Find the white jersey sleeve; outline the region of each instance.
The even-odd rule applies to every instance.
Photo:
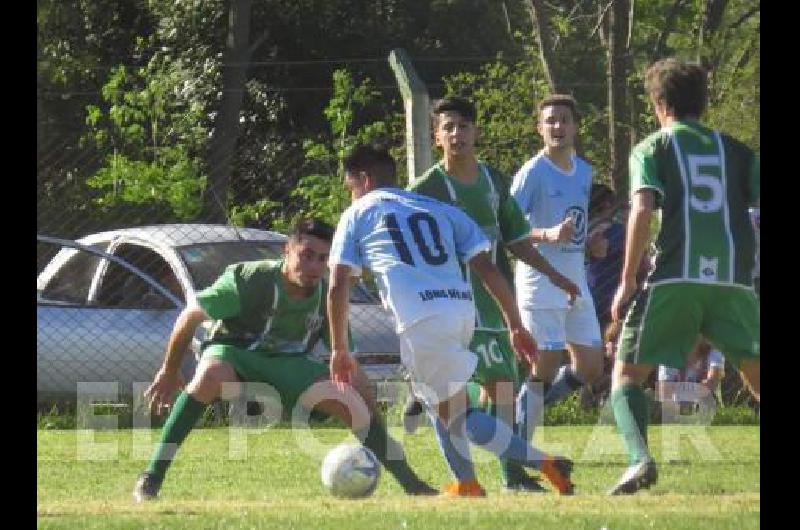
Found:
[[[330,267],[339,264],[348,265],[351,269],[351,276],[360,276],[363,268],[363,259],[357,243],[354,225],[354,217],[355,211],[351,206],[342,215],[338,223],[331,246],[328,263]]]

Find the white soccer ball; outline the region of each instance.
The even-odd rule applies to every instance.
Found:
[[[369,449],[361,445],[349,444],[340,444],[331,450],[324,459],[321,470],[321,477],[324,485],[335,497],[352,498],[358,498],[370,496],[377,486],[380,473],[380,464],[373,452]]]

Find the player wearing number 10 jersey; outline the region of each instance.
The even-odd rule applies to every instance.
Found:
[[[540,470],[561,493],[571,493],[571,461],[556,459],[530,446],[506,424],[480,410],[467,408],[465,388],[477,365],[477,355],[468,349],[475,325],[475,310],[472,287],[465,275],[464,263],[482,279],[489,292],[497,301],[508,328],[512,347],[528,365],[535,360],[536,343],[523,326],[508,281],[490,259],[491,244],[477,224],[458,208],[418,194],[395,187],[395,164],[386,151],[360,145],[345,161],[345,181],[354,202],[341,216],[334,236],[330,254],[331,284],[328,295],[332,345],[330,367],[332,379],[342,385],[357,366],[349,353],[346,339],[349,279],[368,267],[376,278],[382,301],[393,313],[400,342],[401,361],[411,376],[413,390],[444,428],[439,434],[440,447],[457,482],[445,491],[455,495],[484,493],[476,481],[464,434],[469,440],[500,457]]]
[[[621,307],[636,290],[635,273],[647,244],[650,218],[654,208],[662,209],[662,223],[656,243],[656,264],[640,294],[635,298],[625,318],[613,374],[611,404],[630,457],[630,466],[609,493],[626,495],[656,482],[656,467],[647,447],[647,404],[641,386],[657,363],[679,369],[685,366],[687,354],[701,335],[738,367],[756,399],[760,394],[760,309],[752,286],[755,246],[747,207],[760,201],[760,173],[758,156],[741,142],[704,126],[698,121],[707,102],[706,72],[699,66],[670,58],[657,61],[645,74],[645,85],[662,129],[639,143],[630,156],[630,188],[632,200],[621,283],[612,303],[612,315],[618,320]]]

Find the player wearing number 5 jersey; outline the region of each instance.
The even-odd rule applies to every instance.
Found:
[[[465,385],[475,371],[477,356],[468,349],[476,321],[472,288],[463,269],[465,263],[480,277],[499,304],[515,351],[528,365],[535,359],[536,347],[532,337],[523,327],[508,283],[491,261],[488,251],[492,248],[480,227],[459,209],[430,198],[395,187],[395,163],[386,151],[360,145],[345,161],[345,180],[354,202],[342,215],[335,233],[330,254],[331,282],[328,297],[332,343],[331,376],[338,384],[346,383],[354,366],[346,341],[349,279],[368,268],[376,278],[382,300],[394,316],[400,343],[402,363],[411,376],[413,391],[444,425],[444,435],[439,438],[440,447],[455,477],[472,476],[472,483],[457,482],[446,491],[460,496],[466,490],[483,493],[475,480],[467,443],[463,436],[499,456],[540,470],[562,494],[572,492],[570,461],[551,457],[533,448],[513,433],[508,425],[478,410],[466,407]]]
[[[669,58],[658,61],[647,70],[644,83],[662,129],[636,145],[630,157],[630,188],[632,200],[621,283],[612,303],[612,317],[620,319],[620,308],[636,292],[636,272],[648,241],[650,217],[656,207],[662,210],[661,226],[656,243],[656,263],[641,292],[636,296],[625,318],[612,379],[611,404],[632,464],[609,493],[628,495],[657,481],[656,467],[647,447],[647,403],[641,386],[657,364],[682,369],[699,335],[706,339],[738,367],[757,400],[760,394],[760,310],[752,284],[754,260],[754,235],[747,209],[760,201],[760,173],[758,156],[749,148],[729,136],[705,127],[698,121],[707,103],[706,72],[699,66]]]

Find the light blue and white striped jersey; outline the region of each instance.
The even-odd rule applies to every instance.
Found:
[[[584,249],[587,231],[588,203],[592,177],[592,167],[578,156],[572,156],[572,172],[565,172],[556,166],[542,151],[525,163],[514,177],[510,191],[532,228],[548,228],[558,224],[568,217],[574,218],[575,233],[571,241],[566,243],[535,243],[536,247],[555,269],[577,284],[583,297],[589,297],[584,264]],[[552,284],[549,279],[537,270],[518,260],[515,272],[515,282],[518,304],[524,307],[556,309],[569,307],[567,293]]]
[[[344,264],[351,267],[353,276],[360,275],[362,268],[370,269],[376,278],[383,303],[394,314],[397,332],[401,333],[419,320],[437,314],[460,315],[474,315],[474,305],[471,285],[465,278],[462,266],[478,253],[490,249],[491,245],[479,226],[462,211],[432,198],[397,188],[380,188],[365,195],[355,202],[341,215],[333,240],[328,265]]]

